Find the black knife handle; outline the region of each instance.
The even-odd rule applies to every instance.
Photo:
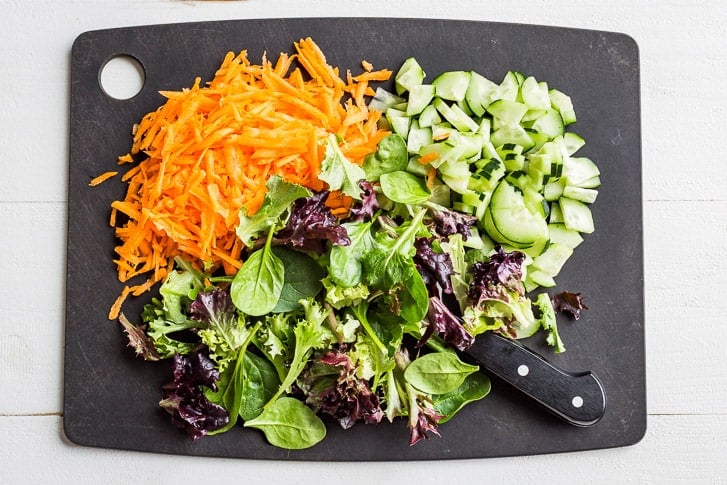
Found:
[[[526,394],[562,419],[576,426],[592,426],[604,415],[607,397],[599,380],[592,372],[569,373],[559,369],[551,364],[540,355],[512,340],[502,337],[491,332],[487,332],[477,336],[473,345],[465,353],[487,370]]]

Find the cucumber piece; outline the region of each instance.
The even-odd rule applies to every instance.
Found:
[[[594,231],[594,222],[590,208],[583,202],[565,197],[561,197],[558,202],[562,213],[563,222],[566,228],[583,233],[589,234]],[[551,212],[552,215],[552,207]]]
[[[460,212],[467,214],[473,215],[476,211],[476,207],[465,203],[463,202],[455,202],[452,204],[452,208],[457,211]]]
[[[554,278],[541,270],[529,268],[526,279],[535,284],[535,286],[527,290],[530,291],[538,287],[551,288],[556,286]]]
[[[492,123],[490,119],[485,117],[480,122],[479,127],[477,131],[483,135],[484,135],[488,140],[491,134],[491,129]]]
[[[447,140],[451,135],[457,131],[450,123],[446,122],[441,122],[431,126],[432,132],[433,142],[438,142]]]
[[[534,257],[533,261],[531,264],[532,267],[540,270],[547,275],[554,277],[559,274],[564,264],[573,253],[573,249],[567,246],[556,243],[551,243],[543,253],[538,256]]]
[[[461,131],[468,131],[475,132],[480,127],[477,123],[465,113],[455,104],[450,106],[442,99],[436,96],[432,104],[433,104],[442,117],[450,123],[456,128]]]
[[[584,239],[577,231],[566,228],[564,224],[560,223],[552,223],[548,225],[550,242],[553,244],[559,244],[574,249],[582,243]]]
[[[471,117],[475,116],[473,112],[470,108],[465,99],[460,101],[456,101],[455,104],[466,114]]]
[[[470,178],[469,164],[467,162],[460,159],[448,159],[437,167],[438,172],[444,182],[454,191],[461,194],[468,191],[468,185]]]
[[[545,241],[549,238],[547,224],[541,213],[532,210],[528,206],[522,192],[506,180],[502,180],[498,185],[492,195],[491,201],[486,212],[486,230],[488,229],[487,214],[489,214],[490,228],[492,233],[487,232],[494,240],[504,243],[509,243],[516,247],[525,248]]]
[[[462,158],[468,159],[475,156],[479,159],[481,154],[484,141],[484,137],[478,133],[461,132],[453,131],[444,143],[454,146],[460,146],[462,150]]]
[[[485,190],[492,191],[500,180],[505,176],[506,172],[505,164],[501,161],[495,158],[491,158],[484,161],[478,168],[473,176],[477,176],[482,183],[482,186],[478,185],[477,190]]]
[[[389,108],[386,112],[386,118],[395,133],[401,136],[406,140],[408,135],[411,119],[410,117],[406,116],[406,112],[393,108]]]
[[[406,116],[414,116],[420,114],[431,102],[434,96],[435,91],[434,86],[427,84],[421,84],[410,87],[409,94],[406,110]]]
[[[431,84],[435,87],[436,97],[450,101],[464,101],[470,79],[470,73],[465,71],[448,71],[439,75]]]
[[[525,127],[524,129],[530,138],[532,140],[533,144],[528,151],[535,152],[539,150],[543,145],[549,141],[549,137],[545,134],[539,132],[531,128]]]
[[[563,177],[565,178],[568,185],[581,186],[580,184],[592,178],[600,175],[600,171],[593,161],[586,157],[569,157],[567,161],[564,163],[563,172]]]
[[[563,194],[564,186],[560,179],[555,181],[550,181],[544,185],[543,189],[543,193],[545,200],[550,201],[555,201],[559,199]]]
[[[431,167],[427,164],[420,163],[417,156],[413,156],[409,158],[407,166],[405,170],[410,173],[423,177],[427,176]]]
[[[527,248],[537,244],[543,244],[547,239],[547,224],[543,218],[530,212],[524,206],[519,208],[505,209],[499,210],[490,208],[490,215],[492,222],[498,233],[504,237],[503,243],[509,243],[519,248]]]
[[[543,116],[547,113],[547,109],[535,109],[529,108],[526,112],[521,121],[521,122],[525,123],[534,121],[539,118]]]
[[[429,165],[439,169],[439,166],[450,160],[455,161],[461,159],[462,149],[458,146],[454,146],[439,142],[434,142],[424,146],[420,149],[419,154],[421,156],[427,156],[432,153],[436,153],[437,157],[428,164]]]
[[[503,126],[499,128],[490,135],[490,140],[496,147],[507,144],[513,144],[522,146],[524,151],[528,150],[534,145],[534,141],[521,125],[511,125]]]
[[[576,117],[571,98],[567,95],[556,89],[550,89],[548,92],[551,104],[560,114],[565,125],[574,123],[576,121]]]
[[[558,136],[563,135],[564,131],[564,122],[559,112],[553,109],[548,109],[544,115],[533,121],[530,127],[534,130],[547,136],[552,139]]]
[[[589,204],[594,203],[598,195],[598,191],[594,189],[585,188],[568,185],[566,185],[563,190],[563,197],[580,201]]]
[[[569,156],[574,154],[581,148],[585,145],[585,141],[582,137],[575,133],[571,132],[565,132],[563,135],[563,141],[566,150]]]
[[[600,187],[601,183],[600,176],[594,176],[594,177],[584,180],[584,181],[574,185],[575,186],[583,188],[594,189]]]
[[[520,91],[523,102],[530,110],[546,110],[551,108],[551,102],[550,100],[547,86],[540,83],[533,77],[529,75],[523,82],[520,88]]]
[[[429,104],[421,112],[418,117],[420,127],[430,127],[437,124],[443,122],[437,110],[433,105]]]
[[[486,113],[486,108],[492,101],[498,90],[498,85],[480,74],[473,71],[470,73],[469,84],[465,96],[465,100],[475,116],[481,117]]]
[[[374,96],[369,103],[369,108],[385,113],[387,109],[396,105],[406,102],[405,99],[390,92],[380,87],[377,87]]]
[[[552,224],[559,223],[564,223],[564,219],[562,211],[559,202],[561,199],[558,201],[551,202],[550,207],[550,211],[548,219],[548,222]]]
[[[401,95],[411,90],[413,86],[422,84],[425,77],[425,72],[414,57],[408,57],[403,63],[395,77],[395,89],[397,94]]]
[[[494,99],[499,99],[515,101],[518,97],[522,74],[511,71],[510,70],[505,76],[498,87],[497,92]]]
[[[487,107],[487,111],[495,118],[505,125],[509,125],[511,126],[518,125],[527,111],[528,111],[528,107],[524,104],[516,101],[504,99],[499,99],[494,101]]]
[[[417,119],[412,119],[407,138],[407,151],[411,154],[417,154],[423,146],[428,145],[432,143],[432,129],[428,127],[421,128]]]

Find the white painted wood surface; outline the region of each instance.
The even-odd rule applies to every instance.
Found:
[[[727,483],[727,353],[724,346],[727,327],[727,195],[727,157],[724,146],[727,105],[727,4],[720,0],[643,2],[621,1],[514,1],[352,0],[249,0],[233,1],[143,0],[88,1],[74,0],[0,0],[3,89],[0,93],[0,291],[0,437],[0,483],[161,483],[176,483],[208,475],[208,483],[227,481],[251,483],[387,483],[391,482],[510,483]],[[64,441],[61,434],[66,207],[70,47],[75,37],[84,31],[121,26],[185,21],[306,16],[377,16],[450,18],[553,25],[623,32],[637,40],[641,58],[645,244],[647,375],[649,423],[646,437],[634,446],[612,450],[518,458],[417,463],[347,464],[294,463],[188,458],[76,447]]]

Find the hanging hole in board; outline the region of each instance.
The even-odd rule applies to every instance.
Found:
[[[99,75],[99,84],[104,93],[115,99],[122,100],[127,100],[132,98],[138,94],[143,88],[145,81],[145,72],[141,63],[133,56],[124,54],[120,54],[109,59],[101,68]]]

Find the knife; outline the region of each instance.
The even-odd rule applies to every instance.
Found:
[[[576,426],[587,427],[595,424],[604,416],[606,404],[606,395],[602,384],[595,374],[589,371],[576,373],[567,372],[558,368],[537,353],[516,341],[489,331],[477,336],[470,347],[460,352],[489,372],[517,389],[566,422]],[[452,293],[441,292],[440,299],[458,320],[463,324],[458,302]]]
[[[568,373],[551,364],[543,357],[519,343],[491,332],[486,332],[476,337],[471,347],[462,352],[485,370],[493,374],[533,399],[552,413],[573,425],[583,427],[591,426],[598,422],[605,413],[606,397],[604,389],[599,379],[592,372]]]

